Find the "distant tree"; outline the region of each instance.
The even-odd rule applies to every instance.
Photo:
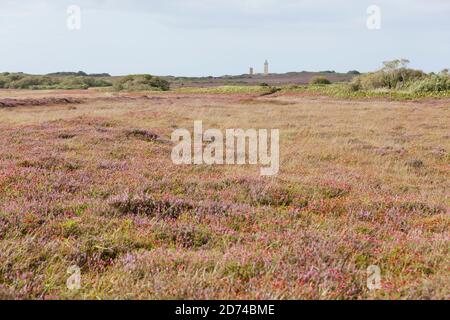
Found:
[[[383,62],[384,68],[385,70],[390,71],[391,71],[403,68],[407,68],[407,67],[410,63],[410,61],[406,59],[398,59],[390,61],[385,61]]]
[[[110,77],[112,76],[108,73],[92,73],[94,74],[90,74],[87,76],[92,77]]]

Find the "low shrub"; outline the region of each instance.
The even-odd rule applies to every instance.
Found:
[[[384,62],[384,67],[377,71],[358,76],[350,83],[349,88],[351,92],[385,90],[389,92],[402,92],[414,94],[432,94],[445,93],[450,90],[450,77],[447,69],[438,74],[431,73],[426,75],[423,71],[407,68],[409,61],[404,59],[400,60],[396,60]]]
[[[87,89],[93,87],[107,87],[112,85],[112,83],[100,78],[84,76],[64,76],[60,77],[50,76],[42,76],[28,75],[21,73],[4,73],[0,75],[0,88],[9,89],[83,89]]]
[[[415,82],[410,85],[410,90],[413,92],[441,92],[445,91],[450,90],[450,75],[443,73],[439,74],[433,74],[429,75],[421,80]]]
[[[331,81],[326,78],[327,77],[319,76],[315,76],[317,77],[313,77],[310,81],[310,84],[313,85],[326,85],[331,84]]]
[[[117,91],[145,91],[149,90],[154,91],[154,90],[163,91],[168,91],[170,88],[170,83],[167,81],[158,77],[146,74],[141,75],[130,75],[123,78],[117,81],[114,85],[114,89]]]

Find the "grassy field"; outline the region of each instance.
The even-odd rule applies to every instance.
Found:
[[[248,87],[247,91],[228,89],[181,89],[175,92],[130,94],[89,91],[22,91],[0,90],[0,99],[72,98],[65,103],[20,106],[0,108],[0,298],[41,299],[128,299],[135,298],[158,299],[371,299],[378,298],[449,299],[449,278],[450,102],[449,98],[396,101],[385,99],[344,99],[306,90],[281,91],[267,97],[260,87]],[[175,128],[192,128],[194,120],[202,120],[206,128],[280,128],[281,167],[279,176],[272,178],[261,178],[258,166],[177,166],[172,164],[170,136]],[[382,286],[380,290],[368,291],[366,270],[371,264],[381,268]],[[74,265],[81,267],[81,289],[73,292],[67,288],[68,268]]]

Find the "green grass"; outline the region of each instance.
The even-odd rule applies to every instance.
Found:
[[[381,90],[366,90],[352,91],[348,83],[336,83],[331,85],[314,85],[292,86],[283,87],[282,92],[294,92],[318,95],[323,95],[331,97],[349,99],[378,98],[386,98],[392,100],[412,100],[424,98],[450,98],[450,90],[439,92],[415,92],[395,90],[379,89]]]
[[[251,93],[264,95],[277,92],[276,88],[283,93],[301,93],[315,95],[322,95],[330,97],[346,99],[355,99],[378,98],[393,100],[411,100],[427,98],[450,98],[450,91],[434,92],[415,92],[395,90],[380,89],[376,90],[365,90],[353,91],[348,83],[337,83],[329,85],[307,85],[274,87],[252,86],[223,86],[203,88],[195,87],[185,87],[171,90],[178,93],[209,94],[251,94]]]
[[[271,87],[255,86],[233,86],[221,86],[204,88],[194,87],[186,87],[172,90],[181,93],[186,93],[209,94],[225,94],[236,93],[234,94],[243,93],[250,93],[263,94],[271,91]]]

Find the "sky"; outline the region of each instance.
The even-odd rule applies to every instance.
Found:
[[[271,72],[310,71],[334,70],[338,72],[357,70],[364,72],[378,69],[383,61],[401,58],[409,59],[412,67],[428,71],[439,71],[450,66],[450,0],[219,0],[0,0],[0,72],[21,72],[40,74],[61,71],[83,71],[91,73],[107,72],[113,75],[141,73],[182,76],[215,76],[247,73],[250,66],[262,73],[264,60],[269,59]],[[72,4],[81,9],[79,17],[67,12]],[[80,29],[70,30],[67,22],[80,21]],[[380,29],[368,29],[368,21],[379,21]],[[380,9],[379,20],[377,14],[367,9],[374,4]]]

